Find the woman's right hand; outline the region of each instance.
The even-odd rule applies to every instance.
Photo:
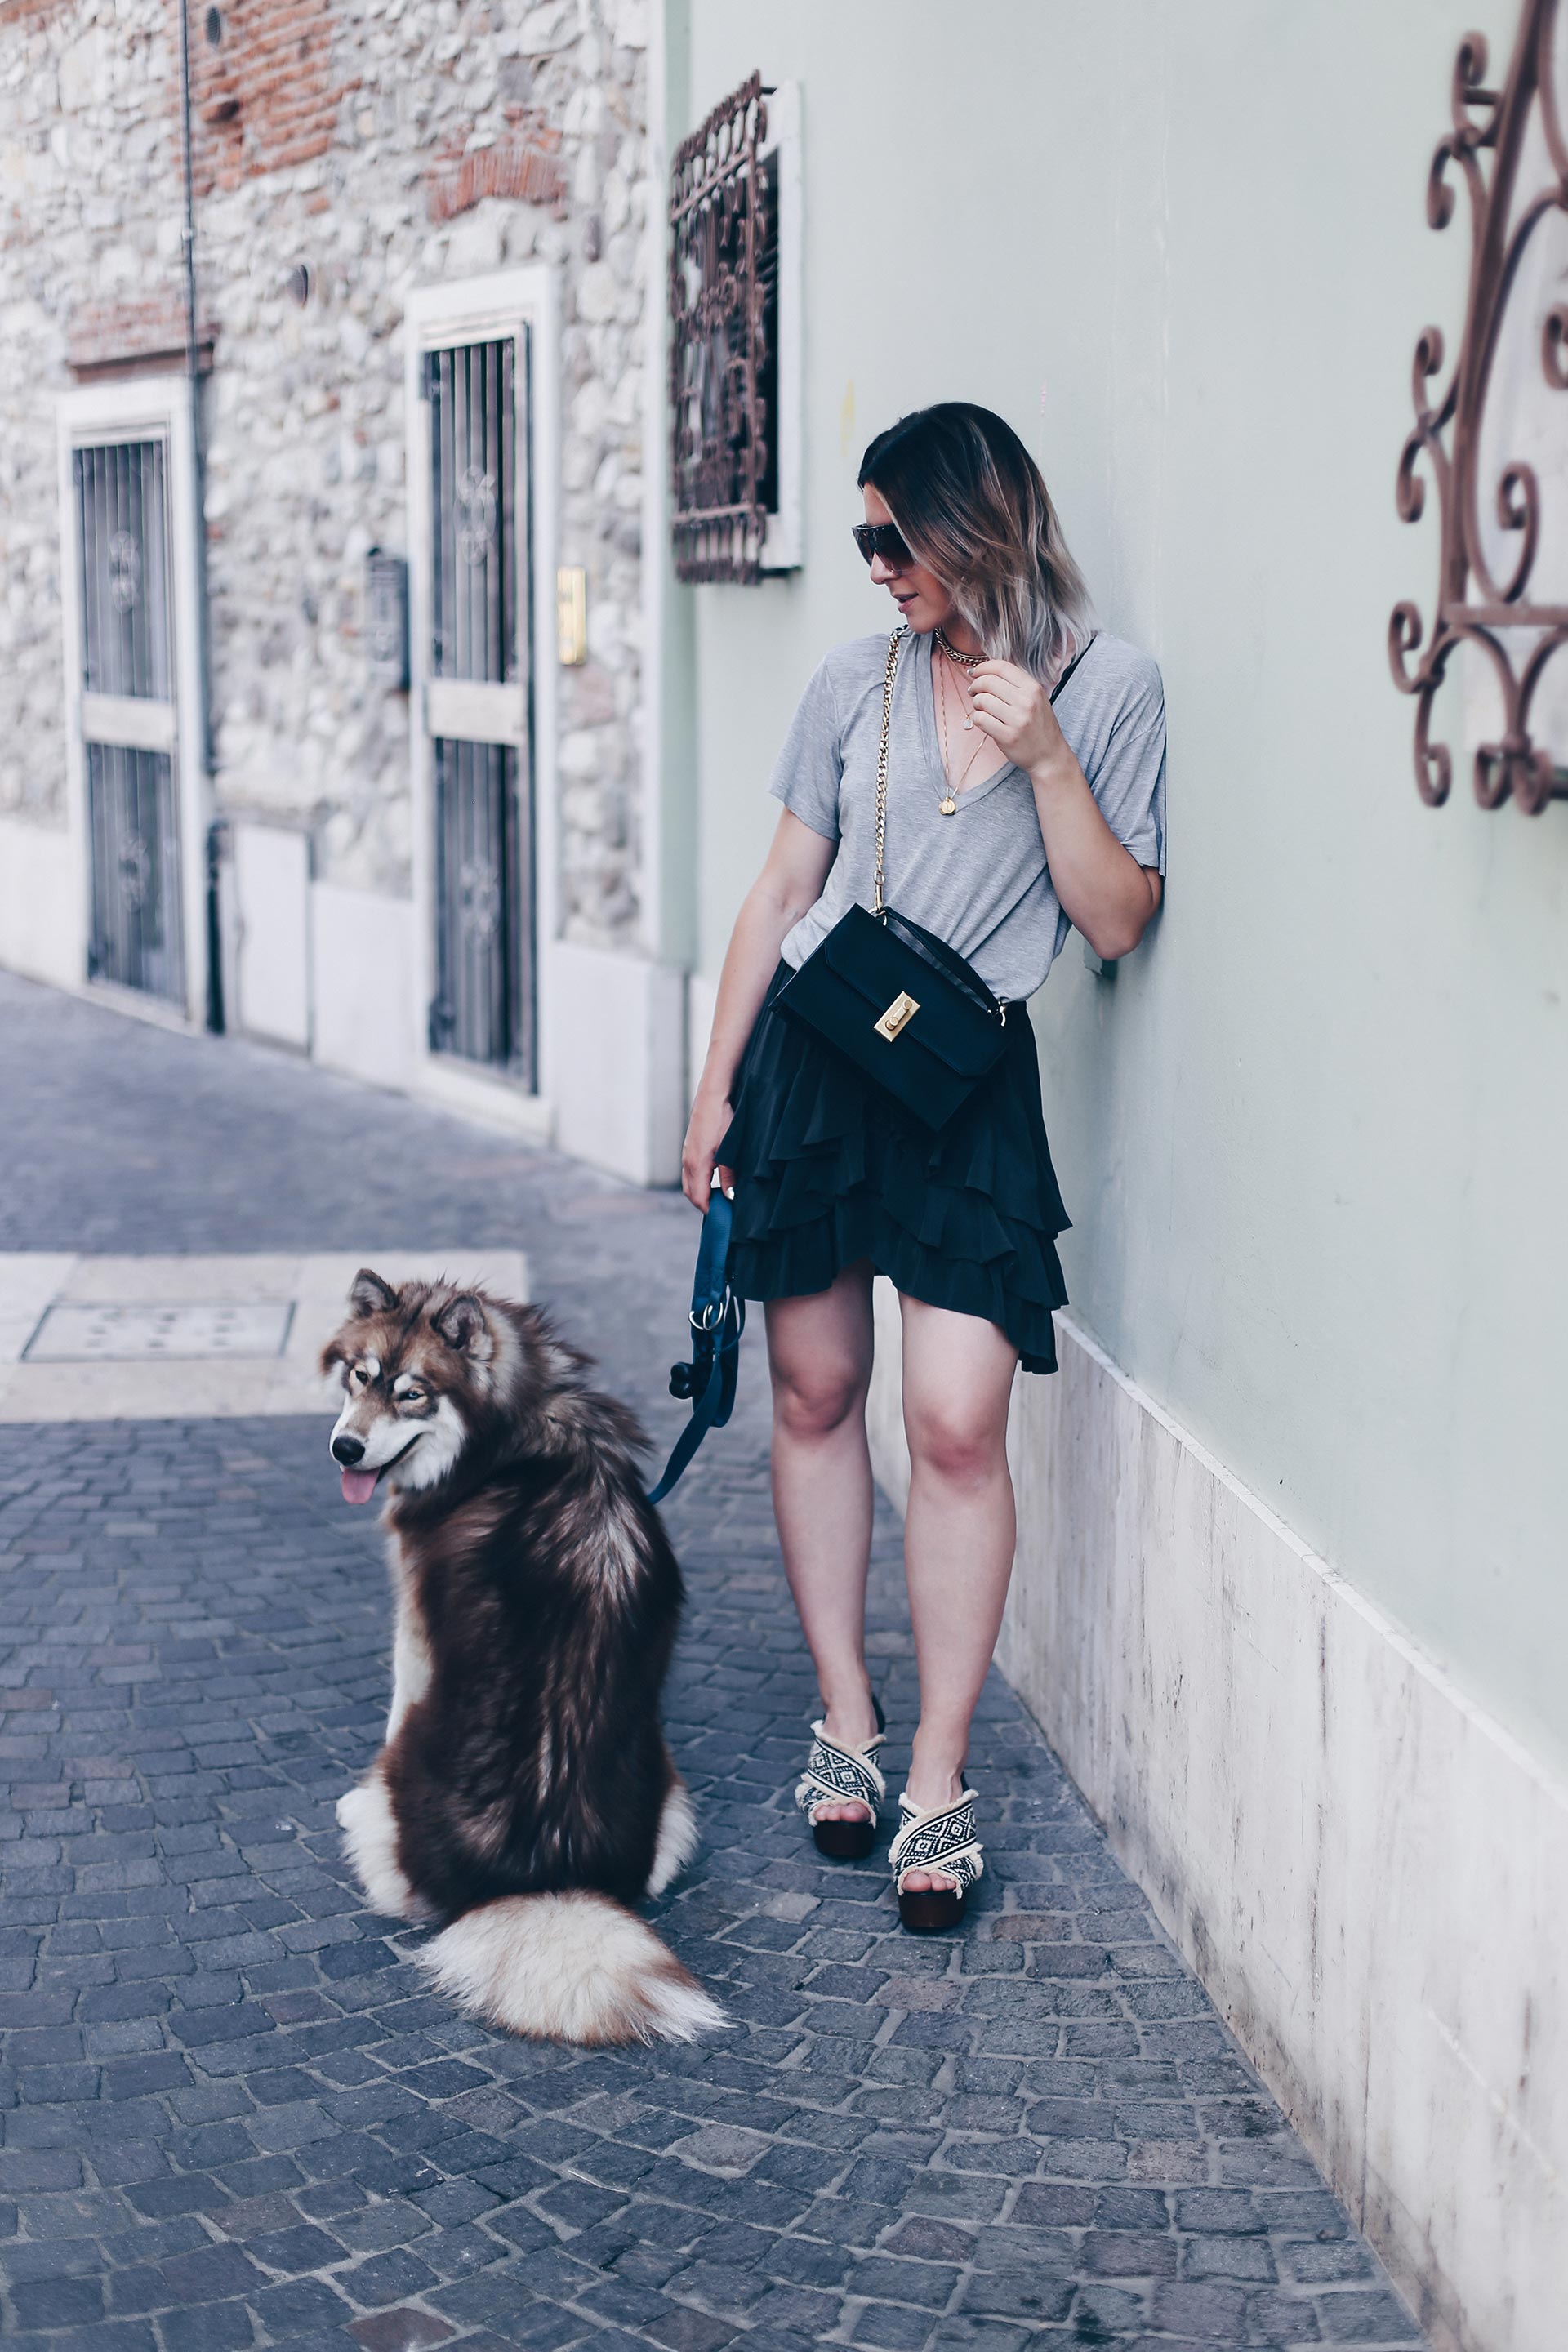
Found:
[[[694,1205],[706,1213],[715,1165],[716,1150],[731,1120],[731,1107],[729,1098],[706,1093],[700,1087],[693,1104],[682,1152],[681,1182],[683,1193]],[[726,1196],[733,1198],[734,1178],[732,1170],[720,1166],[717,1171]]]

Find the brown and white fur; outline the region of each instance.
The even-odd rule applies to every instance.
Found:
[[[691,1806],[662,1738],[658,1706],[683,1596],[679,1567],[637,1471],[641,1432],[623,1406],[586,1384],[586,1359],[561,1340],[537,1309],[438,1283],[393,1286],[367,1269],[354,1277],[348,1320],[322,1352],[322,1369],[342,1375],[346,1397],[330,1442],[347,1500],[363,1504],[383,1490],[395,1599],[393,1696],[384,1748],[337,1811],[365,1898],[384,1915],[440,1923],[418,1958],[462,2008],[511,2032],[590,2043],[689,2039],[725,2021],[710,1997],[628,1906],[671,1882],[697,1843]]]

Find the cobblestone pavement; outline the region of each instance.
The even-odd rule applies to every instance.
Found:
[[[1014,1698],[994,1680],[973,1745],[991,1866],[963,1934],[925,1942],[900,1936],[883,1869],[819,1864],[787,1801],[814,1691],[776,1560],[767,1494],[761,1340],[749,1343],[738,1422],[710,1444],[669,1509],[691,1594],[669,1705],[672,1740],[701,1810],[703,1853],[664,1906],[663,1931],[727,2004],[734,2028],[694,2051],[590,2054],[510,2042],[465,2023],[424,1988],[393,1925],[362,1910],[339,1863],[331,1803],[375,1748],[387,1690],[388,1610],[377,1529],[342,1506],[316,1421],[83,1423],[0,1430],[0,1738],[13,1810],[0,1819],[0,2012],[10,2043],[0,2095],[0,2334],[41,2352],[218,2352],[272,2342],[390,2352],[440,2343],[780,2352],[826,2342],[890,2347],[1416,2345],[1422,2340]],[[177,1038],[0,980],[0,1247],[143,1251],[521,1243],[543,1297],[667,1435],[679,1413],[660,1391],[681,1322],[693,1223],[682,1206],[243,1045]],[[908,1738],[914,1696],[891,1514],[879,1518],[872,1643],[895,1732]]]

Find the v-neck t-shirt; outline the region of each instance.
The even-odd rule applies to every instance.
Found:
[[[939,812],[947,786],[937,732],[930,635],[910,635],[901,642],[890,720],[884,874],[884,901],[963,955],[997,997],[1026,1000],[1042,982],[1072,927],[1053,889],[1030,777],[1011,761],[961,793],[952,817]],[[876,785],[888,638],[881,635],[847,642],[829,652],[805,689],[775,768],[770,792],[837,851],[819,899],[785,937],[781,953],[797,969],[854,902],[871,908],[874,893]],[[1119,637],[1097,635],[1057,698],[1056,716],[1110,830],[1138,863],[1164,873],[1165,727],[1162,680],[1155,662]]]

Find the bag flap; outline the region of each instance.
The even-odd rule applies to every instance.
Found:
[[[983,1077],[1000,1057],[1006,1043],[1002,1024],[955,1003],[950,995],[931,993],[918,1001],[921,1008],[900,1034],[923,1048],[955,1075],[973,1081]]]
[[[817,950],[831,971],[872,1003],[879,1014],[900,991],[911,959],[900,954],[879,924],[862,908],[855,908],[827,933]]]
[[[970,1079],[981,1077],[998,1057],[1005,1042],[1002,1024],[966,998],[888,932],[865,909],[854,908],[828,933],[817,951],[833,976],[866,1005],[868,1026],[903,992],[914,998],[919,1010],[890,1044],[895,1047],[905,1040],[918,1045],[954,1073]]]

